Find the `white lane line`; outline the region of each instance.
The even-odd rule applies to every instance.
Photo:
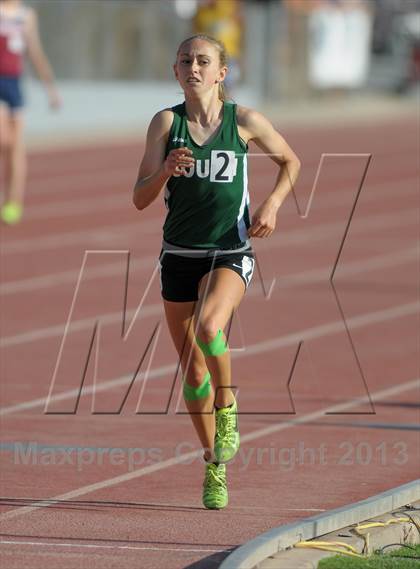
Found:
[[[163,470],[190,460],[202,456],[202,450],[187,453],[114,477],[81,487],[63,494],[50,498],[48,502],[39,502],[29,506],[14,509],[0,515],[0,521],[13,519],[17,517],[37,511],[62,501],[69,500],[139,478]],[[241,441],[245,443],[275,433],[318,419],[328,413],[335,413],[348,410],[368,402],[383,399],[420,387],[420,377],[401,384],[386,388],[348,402],[334,405],[279,423],[255,430],[241,436]]]
[[[130,230],[135,228],[140,232],[144,230],[144,224],[140,215],[138,223],[132,224],[124,224],[107,227],[98,227],[97,229],[57,234],[50,236],[48,235],[37,238],[20,239],[4,243],[1,248],[2,254],[19,253],[31,252],[37,250],[47,250],[53,248],[59,248],[74,244],[85,243],[85,239],[91,238],[94,242],[96,238],[102,242],[108,236],[110,231],[115,231],[124,232],[127,228]],[[318,209],[329,209],[336,199],[338,204],[342,204],[343,196],[340,192],[340,196],[333,196],[324,201],[319,201],[316,207]],[[163,218],[157,218],[149,219],[146,224],[156,228],[163,224]],[[373,191],[367,194],[374,201],[380,197],[378,192]],[[284,213],[288,216],[298,216],[297,212],[292,211]],[[127,208],[135,206],[130,206],[130,198],[127,196]],[[398,213],[412,210],[413,208],[409,210],[399,210]],[[348,191],[348,188],[343,188],[342,191]],[[395,184],[393,184],[391,189],[395,189]],[[408,192],[412,194],[412,187]],[[373,214],[371,218],[376,218]],[[385,186],[383,183],[380,187]],[[354,223],[358,222],[355,219]],[[72,240],[73,235],[74,241]]]
[[[0,285],[0,295],[4,296],[48,288],[65,284],[75,284],[80,273],[80,268],[77,270],[71,270],[53,273],[36,277],[6,282]],[[100,266],[87,270],[84,276],[84,280],[88,281],[103,278],[113,277],[121,273],[121,262],[117,262],[107,263]],[[139,260],[130,260],[130,271],[135,270],[141,270],[155,266],[157,261],[158,251],[153,255],[143,257]]]
[[[129,192],[115,194],[76,199],[56,201],[52,203],[29,206],[25,209],[25,220],[62,218],[77,215],[89,215],[111,209],[127,210],[131,206]],[[380,198],[382,203],[388,199],[395,199],[396,182],[372,182],[367,185],[366,192],[363,198],[363,203],[369,203]],[[340,189],[340,192],[323,190],[316,209],[329,209],[333,207],[343,205],[343,192],[349,192],[354,188],[350,185]],[[415,195],[417,177],[408,176],[398,182],[398,199]],[[109,180],[104,178],[105,182],[90,182],[101,189],[109,184]],[[259,179],[263,178],[272,179],[269,175],[262,175]],[[128,188],[127,178],[123,181]],[[402,184],[409,184],[409,187],[402,187]],[[133,176],[130,182],[134,183]],[[122,178],[119,182],[123,182]]]
[[[126,237],[134,233],[141,234],[144,223],[139,222],[130,224],[118,224],[99,227],[95,229],[84,230],[43,236],[38,238],[26,238],[4,243],[0,246],[2,255],[22,253],[31,253],[36,251],[56,249],[62,249],[67,246],[80,245],[91,247],[98,245],[109,244],[116,236],[120,243],[122,237]],[[152,227],[152,222],[156,227],[156,221],[149,220],[148,222]]]
[[[35,195],[46,195],[51,194],[55,197],[68,193],[72,193],[76,197],[86,191],[87,186],[103,187],[108,188],[109,185],[121,187],[121,184],[134,183],[138,167],[138,161],[129,162],[125,166],[121,166],[117,169],[109,169],[109,163],[104,171],[104,164],[98,164],[96,168],[90,168],[89,171],[47,175],[39,176],[32,176],[33,191]],[[343,175],[343,163],[340,164],[331,162],[328,166],[330,179],[333,185],[337,186],[341,183]],[[309,162],[305,162],[306,168],[317,167],[322,156],[313,156]],[[395,185],[401,183],[414,175],[406,174],[394,181]],[[263,153],[257,153],[252,156],[258,156],[257,161],[262,164],[261,160],[267,159]],[[385,156],[375,154],[375,160],[378,165],[378,160],[386,160]],[[388,182],[389,179],[386,173],[382,174],[385,179],[378,181],[378,184]],[[255,161],[251,165],[251,174],[258,166]],[[408,157],[408,170],[411,166],[411,158]],[[403,168],[404,174],[407,170],[407,168]],[[401,153],[406,158],[407,154]],[[387,174],[392,176],[393,172]]]
[[[127,195],[123,196],[114,194],[106,197],[102,196],[98,196],[87,199],[64,201],[54,204],[44,204],[25,208],[25,221],[33,220],[70,217],[76,215],[92,215],[92,213],[103,212],[110,210],[123,209],[127,210],[130,206],[129,200]]]
[[[8,337],[0,339],[0,348],[3,349],[9,347],[20,345],[52,338],[61,337],[65,334],[66,323],[64,323]],[[98,320],[101,322],[101,326],[111,325],[122,321],[123,316],[122,311],[97,316],[99,317],[81,319],[71,322],[70,327],[70,333],[79,332],[93,327]],[[140,318],[163,314],[163,306],[161,302],[146,306],[141,310]],[[135,314],[137,309],[130,309],[125,312],[125,319],[131,319]]]
[[[83,165],[85,169],[78,171],[59,173],[51,173],[47,171],[40,176],[38,172],[32,174],[33,194],[40,195],[59,194],[69,192],[76,195],[82,193],[88,185],[98,186],[103,184],[120,185],[128,176],[134,184],[138,168],[139,160],[127,160],[126,166],[122,165],[114,169],[112,163],[106,162],[104,156],[95,161],[92,168],[90,162]],[[328,165],[333,175],[331,180],[337,185],[342,178],[342,163],[332,163]],[[409,153],[415,149],[410,148],[393,155],[396,161],[400,155],[401,159],[408,159],[408,166],[412,166]],[[305,168],[315,167],[319,164],[321,156],[311,156],[310,161],[305,161]],[[378,165],[381,160],[387,163],[388,153],[375,153],[375,161]],[[265,160],[265,155],[261,153],[253,153],[253,156],[258,156],[257,160]],[[62,160],[64,168],[68,160]],[[251,164],[251,168],[257,167],[255,162]],[[394,182],[399,184],[400,178]],[[408,168],[403,168],[404,173]]]
[[[281,509],[276,509],[276,511],[290,511],[309,512],[323,512],[328,510],[316,508],[279,508]],[[260,507],[259,509],[264,510],[262,511],[267,511],[267,507]],[[253,510],[257,509],[253,505],[252,507]],[[232,509],[232,506],[230,506],[230,509]]]
[[[417,247],[406,250],[402,250],[385,255],[372,256],[362,261],[350,262],[340,267],[335,281],[344,276],[350,276],[386,268],[400,266],[419,258],[419,251]],[[0,349],[51,338],[62,337],[67,323],[60,324],[36,329],[0,339]],[[276,279],[276,286],[282,289],[295,286],[311,284],[326,281],[330,267],[327,266],[300,272],[281,277]],[[71,321],[71,333],[79,332],[93,327],[99,319],[102,326],[111,325],[122,322],[122,311]],[[121,271],[121,262],[104,266],[86,273],[83,280],[114,275],[117,267]],[[156,256],[144,258],[140,261],[130,263],[130,270],[135,270],[156,267]],[[162,303],[156,303],[143,307],[141,314],[141,318],[162,314]],[[247,293],[247,298],[258,296],[261,290],[253,284]],[[125,318],[130,320],[134,315],[137,309],[133,308],[126,311]]]
[[[70,283],[75,284],[80,272],[80,267],[79,269],[52,273],[45,275],[1,283],[0,288],[0,295],[8,295]],[[333,222],[320,224],[305,228],[300,228],[277,234],[270,238],[270,249],[279,246],[297,244],[308,241],[308,233],[311,241],[322,240],[343,227],[342,223]],[[376,229],[406,226],[418,223],[418,215],[411,209],[400,210],[399,215],[366,216],[355,221],[351,229],[352,235],[356,235]],[[121,263],[109,263],[99,267],[85,272],[84,280],[91,280],[97,277],[111,277],[117,275],[121,269]],[[153,256],[147,256],[138,261],[132,261],[138,268],[151,267],[156,261],[158,252]],[[143,231],[156,228],[156,223],[151,220],[141,225]],[[52,245],[56,243],[57,237],[48,237],[48,244],[45,240],[43,243]],[[125,226],[127,231],[137,232],[137,225],[133,226]],[[109,244],[110,232],[103,233]],[[102,239],[101,233],[97,234],[96,239]]]
[[[99,166],[87,172],[79,172],[75,171],[58,175],[42,176],[42,178],[34,180],[34,184],[33,193],[40,196],[52,193],[55,197],[63,195],[79,195],[86,192],[86,188],[93,187],[113,187],[127,182],[127,178],[131,179],[133,186],[135,182],[137,164],[134,169],[129,166],[104,171],[103,166]]]
[[[20,545],[50,547],[63,547],[81,549],[96,549],[129,550],[138,550],[157,551],[162,552],[166,551],[175,552],[220,552],[228,551],[225,549],[197,548],[180,548],[160,547],[144,546],[122,545],[94,544],[68,543],[59,542],[55,543],[38,541],[30,541],[6,540],[0,539],[0,545]]]
[[[244,350],[238,351],[232,350],[231,357],[236,359],[273,351],[290,346],[297,345],[299,341],[303,341],[335,334],[344,330],[343,320],[338,320],[295,332],[269,340],[264,341],[247,346]],[[418,313],[420,309],[420,301],[413,302],[382,310],[363,314],[346,319],[346,323],[350,331],[390,320],[412,315]],[[128,384],[132,381],[132,373],[117,378],[98,383],[94,385],[83,387],[81,391],[81,396],[109,390],[117,386]],[[43,397],[5,407],[0,409],[0,417],[40,407],[45,407],[48,397]],[[136,381],[143,380],[147,374],[148,379],[163,377],[167,374],[175,372],[178,366],[176,362],[172,364],[152,369],[148,372],[139,372]],[[48,401],[62,401],[79,396],[79,389],[71,389],[50,397]]]

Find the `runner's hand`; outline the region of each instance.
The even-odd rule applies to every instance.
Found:
[[[276,218],[278,207],[268,200],[266,200],[255,212],[252,218],[252,222],[248,232],[249,237],[256,237],[260,238],[269,237],[273,232],[276,226]]]
[[[60,96],[58,92],[55,88],[56,87],[49,87],[47,91],[49,106],[51,110],[58,110],[62,105],[62,101]]]
[[[186,147],[181,147],[170,151],[164,163],[165,173],[170,176],[178,177],[185,174],[185,169],[191,167],[195,162],[192,151]]]

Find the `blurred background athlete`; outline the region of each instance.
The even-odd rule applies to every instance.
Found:
[[[46,87],[50,107],[54,109],[60,107],[60,98],[55,85],[52,69],[43,49],[39,35],[37,15],[33,9],[26,6],[19,0],[0,0],[0,161],[4,178],[5,190],[0,211],[0,215],[3,222],[11,225],[19,222],[22,216],[26,174],[26,156],[23,135],[23,97],[21,87],[21,79],[23,71],[23,57],[26,50],[40,79]]]

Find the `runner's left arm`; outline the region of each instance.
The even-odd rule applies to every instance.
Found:
[[[257,209],[252,217],[252,222],[248,232],[250,237],[268,237],[275,230],[277,212],[289,192],[293,189],[300,170],[300,161],[294,152],[277,130],[273,126],[269,120],[260,113],[248,108],[243,115],[243,125],[249,134],[251,140],[268,156],[279,166],[279,170],[275,185],[271,193]]]

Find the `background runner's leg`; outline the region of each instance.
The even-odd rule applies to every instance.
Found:
[[[8,199],[21,205],[23,204],[25,184],[26,174],[26,154],[23,134],[24,127],[23,116],[21,112],[16,112],[11,117],[10,126],[11,124],[11,130],[12,142],[10,150],[10,155],[8,158],[10,166],[9,183],[9,194]]]

